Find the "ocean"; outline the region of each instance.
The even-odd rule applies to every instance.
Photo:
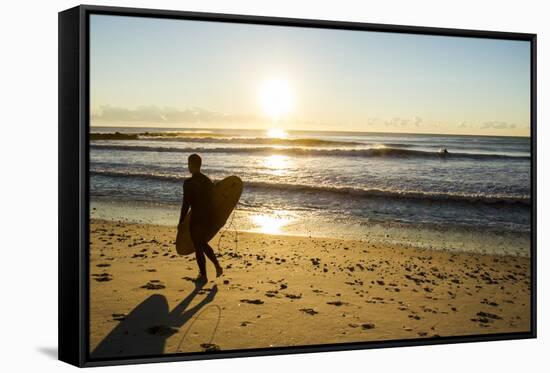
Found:
[[[215,181],[230,175],[238,175],[244,181],[244,191],[237,209],[231,220],[231,229],[274,234],[290,234],[367,240],[386,240],[423,247],[529,256],[531,220],[531,177],[530,138],[506,137],[306,131],[290,131],[276,133],[262,130],[127,128],[92,127],[90,144],[90,185],[92,217],[176,225],[182,198],[182,182],[187,175],[187,156],[194,152],[203,157],[203,172]]]

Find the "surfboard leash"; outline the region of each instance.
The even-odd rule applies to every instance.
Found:
[[[235,241],[235,251],[238,251],[238,231],[236,227],[233,223],[233,221],[237,212],[238,202],[231,214],[231,218],[228,225],[226,225],[222,233],[219,237],[217,245],[217,251],[220,252],[220,248],[221,240],[225,235],[230,228],[233,227],[234,232],[235,236],[234,243]]]
[[[180,352],[180,349],[183,342],[192,328],[195,322],[199,319],[202,314],[210,308],[213,307],[217,308],[218,312],[218,316],[216,324],[214,328],[211,336],[209,340],[208,345],[211,345],[216,333],[219,326],[221,319],[222,311],[221,306],[213,304],[215,305],[210,305],[202,309],[193,319],[189,325],[189,326],[183,335],[179,342],[177,347],[176,352]]]

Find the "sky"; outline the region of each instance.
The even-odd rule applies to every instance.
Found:
[[[530,43],[525,41],[517,41],[341,30],[97,15],[92,15],[90,21],[91,126],[156,126],[180,128],[281,128],[289,130],[322,130],[528,136],[530,131]]]

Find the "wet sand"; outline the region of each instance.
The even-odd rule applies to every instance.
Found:
[[[91,220],[90,275],[90,349],[93,357],[117,357],[171,353],[322,344],[528,331],[530,327],[530,281],[529,258],[440,251],[378,243],[307,237],[226,232],[218,248],[218,236],[211,242],[226,273],[217,279],[213,266],[208,262],[210,282],[199,289],[193,281],[197,271],[194,255],[180,257],[174,250],[175,227]]]

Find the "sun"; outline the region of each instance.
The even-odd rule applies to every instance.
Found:
[[[286,116],[292,111],[294,104],[294,94],[288,80],[280,78],[271,78],[264,81],[260,86],[258,92],[258,100],[265,115],[274,121],[280,120]]]

